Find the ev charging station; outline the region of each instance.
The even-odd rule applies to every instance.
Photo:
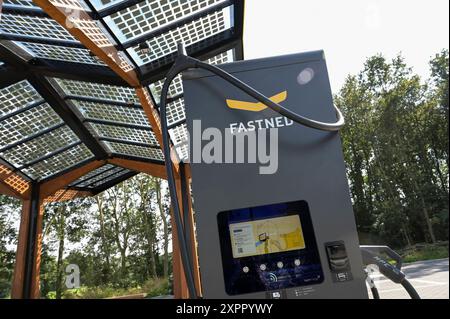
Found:
[[[192,68],[183,73],[184,95],[188,130],[190,134],[191,171],[199,260],[203,298],[368,298],[362,260],[347,179],[339,133],[316,130],[293,122],[259,102],[220,77],[208,71]],[[220,68],[294,112],[319,121],[336,122],[336,117],[324,54],[322,50],[278,57],[243,61],[221,65]],[[234,139],[251,132],[258,138],[266,136],[265,152],[276,152],[277,156],[268,172],[262,174],[261,163],[246,160],[242,163],[224,160],[205,163],[192,158],[200,143],[207,144],[207,140],[195,141],[196,129],[217,128],[223,133],[228,131]],[[270,150],[268,130],[277,129],[277,150]],[[227,142],[222,144],[224,153]]]

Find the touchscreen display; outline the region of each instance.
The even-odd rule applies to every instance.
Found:
[[[240,208],[219,212],[217,216],[225,288],[228,295],[235,295],[255,292],[277,290],[295,287],[318,284],[322,282],[324,278],[310,213],[307,202],[301,200],[292,202],[276,203],[259,206]]]
[[[305,249],[305,242],[299,215],[291,215],[282,217],[264,219],[253,221],[231,224],[229,226],[233,257],[237,258],[283,252],[294,250]]]

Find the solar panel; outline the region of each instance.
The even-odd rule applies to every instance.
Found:
[[[102,172],[98,172],[97,170],[98,175],[94,174],[91,176],[96,176],[89,179],[85,179],[84,181],[77,184],[76,187],[87,187],[87,186],[91,187],[95,187],[96,183],[97,185],[99,181],[105,182],[102,180],[112,175],[114,175],[118,172],[123,170],[124,169],[120,167],[116,167],[111,169],[105,170]]]
[[[91,123],[92,126],[95,130],[98,136],[102,137],[118,139],[126,141],[149,144],[154,145],[159,145],[159,144],[153,132],[149,131],[132,128],[126,128],[117,126]]]
[[[170,98],[182,93],[183,91],[181,74],[180,74],[173,79],[168,91],[168,97]],[[157,103],[161,102],[160,101],[160,97],[161,93],[165,80],[165,77],[164,79],[158,81],[150,85],[149,88]]]
[[[2,153],[2,157],[12,164],[18,167],[41,157],[72,143],[79,141],[78,137],[73,132],[67,125],[46,134],[19,145]]]
[[[124,106],[104,104],[100,103],[92,102],[83,102],[75,100],[72,100],[73,104],[80,110],[84,117],[89,118],[112,121],[122,123],[132,124],[141,126],[150,127],[149,123],[146,117],[145,112],[141,109],[133,108]]]
[[[102,10],[118,4],[128,4],[129,7],[104,18],[105,22],[127,49],[140,68],[139,79],[155,78],[156,74],[151,71],[173,61],[178,42],[183,42],[191,53],[205,53],[217,43],[235,36],[233,28],[239,17],[231,13],[239,6],[231,5],[222,10],[229,2],[225,0],[145,0],[128,2],[123,0],[48,0],[50,4],[55,5],[69,15],[71,9],[89,11],[90,4],[102,15]],[[37,180],[43,179],[94,158],[92,152],[80,142],[79,138],[30,84],[25,80],[0,89],[0,145],[0,156],[16,167],[24,166],[22,172]],[[72,74],[57,79],[48,78],[49,82],[88,120],[85,125],[88,132],[99,138],[108,153],[164,161],[161,149],[143,146],[143,144],[159,145],[144,111],[136,106],[140,104],[134,88],[72,80]],[[53,60],[77,63],[82,67],[105,64],[84,48],[43,43],[45,39],[79,42],[67,30],[56,21],[33,10],[19,12],[7,9],[0,18],[0,33],[27,36],[30,40],[18,40],[13,43],[36,58],[45,59],[45,74],[52,74],[52,68],[58,68],[61,63],[53,64]],[[168,124],[172,126],[169,133],[181,158],[186,159],[188,150],[186,125],[182,124],[185,118],[182,81],[180,76],[173,81],[169,91],[170,102],[167,107]],[[89,15],[71,16],[79,29],[100,48],[112,48],[117,40],[106,30],[99,17],[94,13]],[[96,187],[131,171],[107,164],[78,179],[80,186],[91,184]],[[233,60],[234,52],[231,50],[210,58],[207,63],[222,64]],[[138,38],[153,32],[158,35],[146,41],[150,47],[149,54],[138,49]],[[119,58],[116,62],[125,72],[133,68],[125,53],[118,51]],[[31,0],[5,0],[4,3],[29,8],[40,8]],[[158,102],[163,83],[163,79],[150,85],[149,89]],[[178,26],[171,24],[191,16],[190,22]],[[49,157],[57,150],[57,154],[31,165],[37,159]],[[133,46],[128,48],[127,41],[131,41]]]
[[[137,46],[128,49],[128,51],[135,60],[139,66],[158,59],[176,51],[178,42],[183,42],[187,46],[208,38],[225,30],[230,28],[230,8],[226,8],[221,11],[216,12],[169,31],[161,35],[155,37],[147,41],[151,52],[142,52]]]
[[[47,103],[46,103],[39,106],[19,114],[13,116],[1,122],[0,131],[0,148],[23,139],[52,126],[59,123],[62,123],[62,120]]]
[[[170,130],[169,129],[169,134],[173,142],[179,156],[181,160],[186,160],[188,157],[188,133],[186,124],[182,124]]]
[[[94,170],[89,172],[76,180],[73,182],[68,185],[70,186],[74,186],[81,187],[83,186],[80,186],[82,181],[85,181],[107,170],[109,170],[113,168],[115,166],[110,164],[106,164]]]
[[[50,158],[39,162],[27,168],[23,169],[25,173],[35,179],[40,180],[62,171],[91,158],[93,158],[93,154],[89,150],[83,143]]]
[[[118,86],[87,82],[55,78],[56,83],[60,86],[67,95],[71,95],[80,96],[90,97],[112,101],[115,101],[127,103],[139,103],[138,99],[133,88]]]
[[[127,0],[89,0],[91,4],[96,8],[94,9],[100,10],[109,7],[118,3],[126,1]]]
[[[129,173],[130,171],[126,169],[120,169],[114,173],[95,182],[89,185],[89,187],[96,188],[94,187],[98,187],[115,179],[119,178],[119,177]]]
[[[31,85],[28,81],[24,80],[1,89],[0,90],[0,117],[22,108],[27,106],[38,101],[42,100],[41,96],[38,93]]]
[[[17,5],[21,6],[30,7],[36,7],[36,6],[33,2],[33,0],[4,0],[4,3],[7,4]]]
[[[188,1],[184,0],[147,0],[138,3],[128,8],[113,14],[105,18],[105,22],[115,31],[120,41],[125,41],[155,30],[163,26],[187,16],[216,3],[224,1],[222,0],[192,0]]]
[[[63,40],[75,40],[73,36],[65,29],[55,21],[49,18],[7,14],[2,14],[0,21],[0,32],[38,37],[42,37]]]
[[[54,60],[66,61],[71,62],[91,64],[100,65],[106,65],[96,57],[90,54],[89,50],[85,49],[77,48],[71,48],[52,45],[47,45],[36,43],[31,43],[17,42],[20,46],[26,50],[31,54],[36,57]]]
[[[167,122],[169,126],[173,124],[177,123],[185,119],[185,109],[184,98],[179,98],[172,102],[167,104]]]
[[[85,0],[49,0],[49,2],[56,6],[61,8],[65,8],[67,10],[73,9],[76,10],[80,10],[89,11],[89,8],[84,1]]]
[[[112,151],[114,153],[139,157],[144,158],[159,160],[163,161],[163,154],[161,150],[153,148],[133,145],[126,144],[113,142],[105,142]]]
[[[229,50],[224,52],[210,58],[204,61],[205,63],[212,64],[222,64],[234,61],[234,50]],[[183,93],[182,79],[181,74],[174,78],[169,88],[168,95],[169,98]],[[160,102],[160,97],[163,86],[165,78],[151,84],[150,84],[149,88],[157,104]]]

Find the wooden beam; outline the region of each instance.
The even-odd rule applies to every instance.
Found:
[[[51,1],[45,0],[32,0],[39,6],[52,18],[62,26],[88,49],[107,65],[132,87],[139,87],[139,81],[134,68],[128,61],[123,54],[117,50],[112,42],[109,38],[84,9],[82,4],[76,0],[67,1],[63,0],[55,0]]]
[[[17,246],[13,278],[11,292],[11,299],[20,299],[24,298],[23,292],[25,276],[25,269],[26,253],[28,237],[30,216],[31,200],[23,200],[22,203],[22,207]]]
[[[7,166],[0,164],[0,183],[5,187],[17,197],[24,199],[28,199],[30,195],[30,183],[20,176]]]
[[[92,192],[88,191],[81,191],[70,189],[61,189],[57,191],[54,194],[49,196],[44,199],[44,203],[59,202],[61,202],[71,200],[76,198],[93,196]]]
[[[167,179],[167,176],[165,166],[147,162],[143,162],[135,160],[124,159],[120,158],[113,158],[106,161],[111,164],[132,170],[150,175],[158,178]]]
[[[40,196],[42,200],[52,195],[59,190],[64,188],[71,183],[86,174],[100,167],[107,162],[103,160],[101,161],[95,160],[84,165],[71,171],[45,182],[40,185]]]
[[[22,197],[16,192],[6,184],[1,181],[0,179],[0,194],[1,194],[17,198],[22,199]]]

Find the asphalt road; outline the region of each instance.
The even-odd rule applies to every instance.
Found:
[[[406,275],[407,278],[415,288],[422,299],[449,299],[449,259],[430,260],[412,263],[403,265],[402,270]],[[402,286],[392,282],[381,275],[376,276],[376,281],[380,296],[381,299],[405,299],[410,298]]]

